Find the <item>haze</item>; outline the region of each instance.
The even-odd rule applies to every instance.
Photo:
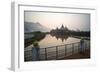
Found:
[[[46,12],[39,12],[29,11],[25,11],[24,14],[24,21],[27,22],[38,22],[44,26],[50,29],[54,29],[58,27],[59,28],[60,28],[62,24],[72,30],[77,30],[86,31],[90,31],[90,14],[85,14],[71,13],[60,13]]]

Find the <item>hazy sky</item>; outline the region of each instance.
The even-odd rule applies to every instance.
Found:
[[[89,31],[90,29],[90,14],[81,14],[67,13],[59,13],[45,12],[39,12],[29,11],[25,11],[24,14],[25,15],[24,18],[25,22],[38,22],[44,26],[48,28],[53,29],[58,28],[56,27],[60,28],[62,24],[65,26],[66,26],[70,29],[74,30],[78,30]]]

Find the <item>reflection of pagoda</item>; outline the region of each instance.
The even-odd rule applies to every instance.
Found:
[[[58,39],[62,40],[63,43],[63,41],[68,39],[68,35],[52,35],[50,36],[55,36],[58,41]]]

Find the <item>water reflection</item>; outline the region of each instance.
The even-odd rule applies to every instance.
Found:
[[[61,39],[62,41],[63,42],[68,39],[69,36],[67,35],[62,34],[64,35],[59,35],[55,34],[57,35],[53,34],[49,34],[53,37],[56,37],[57,40]]]
[[[81,40],[79,39],[68,36],[62,35],[57,36],[59,35],[55,35],[47,34],[45,37],[45,38],[38,42],[41,48],[45,48],[48,47],[61,45],[73,43],[78,42]]]

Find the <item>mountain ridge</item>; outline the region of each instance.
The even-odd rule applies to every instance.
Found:
[[[35,31],[48,32],[51,30],[49,29],[38,22],[24,22],[24,33],[35,32]]]

